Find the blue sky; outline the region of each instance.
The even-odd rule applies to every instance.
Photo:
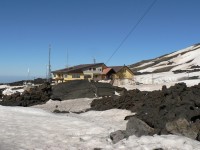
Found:
[[[30,68],[30,73],[32,77],[36,77],[45,76],[46,72],[46,66],[48,62],[48,45],[52,44],[52,70],[63,68],[67,62],[67,49],[68,51],[68,65],[74,65],[88,63],[92,63],[95,56],[97,62],[106,62],[127,34],[136,23],[153,1],[154,0],[0,0],[0,50],[1,54],[0,63],[0,82],[5,82],[9,79],[16,80],[27,77],[27,69]],[[142,60],[156,57],[200,42],[200,22],[199,18],[200,10],[199,8],[200,4],[200,0],[158,0],[154,6],[119,50],[112,58],[107,65],[128,65]]]

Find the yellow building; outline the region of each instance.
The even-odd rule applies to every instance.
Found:
[[[103,78],[106,79],[133,79],[134,74],[133,73],[130,69],[129,67],[125,66],[112,66],[110,67],[109,67],[103,70]]]
[[[72,80],[82,80],[86,79],[93,80],[100,80],[102,75],[103,70],[108,67],[103,63],[97,63],[95,64],[84,64],[71,67],[66,68],[59,70],[54,71],[52,72],[54,76],[54,80],[58,83],[60,82],[64,82]]]
[[[112,68],[115,72],[115,74],[113,74],[113,79],[133,79],[134,74],[133,73],[129,68],[130,67],[124,66],[111,66],[113,67],[109,67]]]

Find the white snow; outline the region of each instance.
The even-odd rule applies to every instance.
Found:
[[[97,82],[106,83],[110,83],[111,82],[110,78],[109,80],[101,80]]]
[[[191,66],[196,65],[200,65],[200,46],[190,46],[190,47],[183,49],[168,55],[167,55],[163,57],[170,57],[179,54],[178,56],[167,61],[163,61],[151,67],[145,68],[147,69],[140,70],[140,72],[151,72],[157,70],[155,69],[159,69],[172,66],[173,68],[172,67],[171,71],[182,69],[183,70],[190,69]],[[139,66],[145,66],[149,64],[153,63],[152,60],[151,62],[145,63]],[[172,62],[172,64],[170,65],[166,65],[170,62]],[[180,54],[183,52],[188,52],[184,54]]]
[[[189,47],[182,49],[179,50],[170,54],[165,56],[166,57],[170,57],[181,53],[184,52],[190,51],[193,47],[194,49],[194,46],[189,46]]]
[[[185,69],[187,69],[191,67],[189,66],[195,65],[199,65],[200,63],[200,54],[199,56],[200,52],[200,49],[196,49],[198,50],[191,51],[182,55],[178,57],[173,59],[173,60],[178,66],[173,68],[172,70]],[[188,63],[184,63],[182,62],[187,62],[190,61],[192,61]]]
[[[198,79],[188,80],[188,77],[196,76],[200,76],[200,72],[182,73],[175,74],[172,72],[164,72],[160,73],[156,73],[150,74],[138,75],[134,76],[134,80],[130,80],[130,81],[127,79],[119,81],[120,80],[115,81],[113,85],[126,88],[127,90],[138,89],[142,91],[149,91],[158,90],[162,89],[162,86],[165,85],[168,87],[172,86],[177,83],[183,82],[187,84],[189,87],[197,84],[200,83],[200,79]],[[138,83],[140,84],[135,84]]]
[[[11,95],[15,93],[14,91],[8,88],[8,89],[3,90],[2,94],[5,95]]]
[[[139,138],[134,136],[132,136],[119,142],[113,145],[109,137],[110,132],[117,130],[124,130],[126,125],[126,121],[124,121],[124,117],[131,114],[128,110],[118,110],[116,109],[104,111],[92,111],[81,114],[55,114],[51,113],[38,109],[34,108],[14,107],[10,107],[0,106],[0,122],[1,126],[0,131],[0,150],[10,150],[14,149],[17,150],[22,149],[47,150],[90,150],[96,148],[100,148],[108,150],[118,150],[116,149],[125,150],[129,149],[140,150],[152,150],[155,148],[162,148],[166,150],[176,149],[187,150],[198,150],[200,146],[200,142],[189,139],[185,137],[172,135],[166,135],[160,136],[156,135],[152,136],[143,136]]]
[[[188,138],[174,135],[163,135],[161,136],[156,135],[152,136],[143,136],[139,138],[138,138],[134,136],[129,137],[127,141],[125,140],[124,140],[119,143],[118,143],[115,145],[116,149],[122,149],[141,150],[151,150],[159,148],[161,148],[165,150],[199,150],[200,142],[195,141]],[[123,144],[123,145],[120,144],[124,143]]]
[[[115,79],[113,84],[114,86],[127,85],[134,85],[135,83],[134,79],[130,80],[132,79]]]
[[[0,85],[0,89],[4,89],[8,87],[8,85]]]
[[[146,63],[145,63],[136,67],[134,68],[137,68],[142,67],[155,63],[151,61]]]
[[[120,92],[119,94],[116,90],[115,92],[115,95],[120,96]]]
[[[13,86],[12,88],[8,86],[5,90],[3,90],[2,94],[7,95],[11,95],[17,92],[21,92],[20,93],[24,92],[24,89],[23,88],[17,89],[13,89]]]
[[[89,108],[90,108],[90,104],[93,100],[93,98],[81,98],[77,99],[73,99],[69,100],[57,101],[50,100],[45,103],[45,104],[31,106],[34,108],[40,108],[47,111],[53,112],[55,110],[63,111],[76,112],[84,111]]]

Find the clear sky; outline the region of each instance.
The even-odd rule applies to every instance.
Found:
[[[52,44],[52,55],[51,60],[52,70],[60,69],[65,67],[67,63],[67,50],[68,52],[68,66],[87,63],[92,63],[95,56],[97,62],[106,62],[124,38],[154,0],[0,0],[0,82],[5,82],[12,77],[13,80],[27,77],[27,69],[30,68],[30,73],[32,77],[46,76],[46,66],[48,63],[48,45]],[[142,60],[156,57],[200,42],[200,21],[199,17],[200,13],[200,0],[158,0],[151,10],[145,17],[119,50],[112,58],[107,65],[128,65]]]

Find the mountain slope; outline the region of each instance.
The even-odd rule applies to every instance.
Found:
[[[173,71],[173,72],[190,70],[193,71],[199,71],[200,69],[200,44],[196,44],[194,45],[181,50],[174,52],[170,54],[167,54],[154,59],[146,60],[133,64],[129,66],[133,72],[146,73],[157,73],[164,72]]]

